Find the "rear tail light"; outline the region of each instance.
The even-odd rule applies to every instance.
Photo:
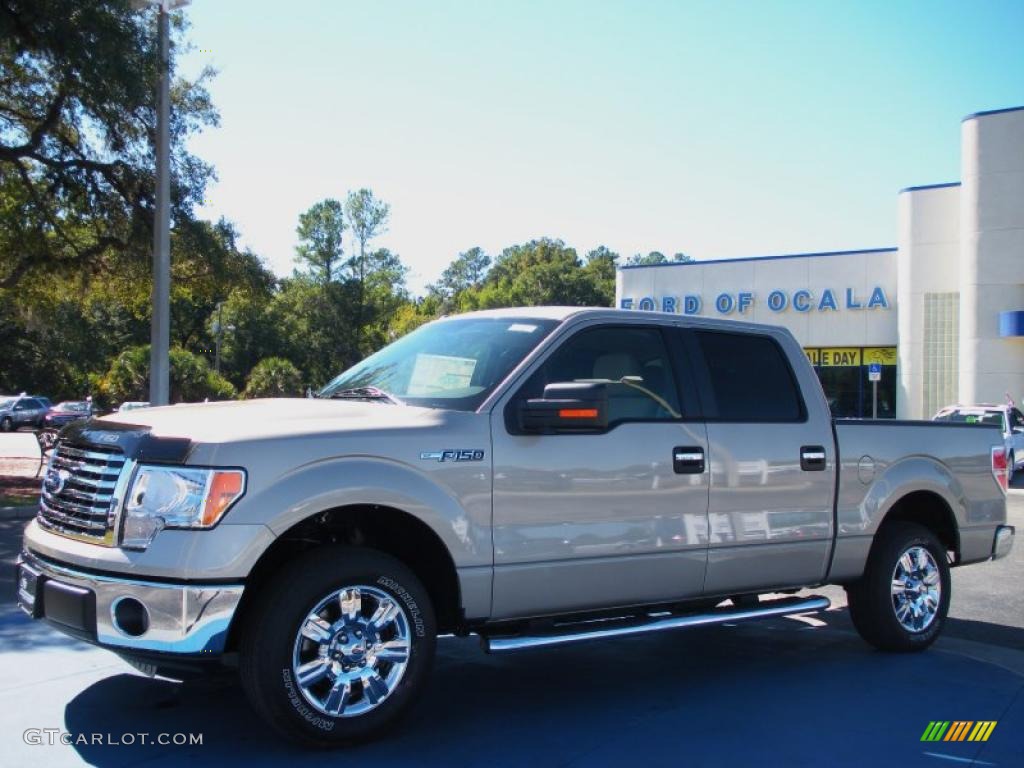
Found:
[[[1007,457],[1004,447],[1000,446],[991,448],[991,467],[992,473],[996,480],[997,484],[1001,487],[1004,492],[1008,490],[1009,478],[1009,473]]]

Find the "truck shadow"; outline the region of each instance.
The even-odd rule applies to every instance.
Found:
[[[632,763],[640,759],[647,765],[747,765],[765,761],[817,766],[827,753],[829,766],[923,761],[919,737],[930,719],[941,717],[1002,718],[1024,680],[990,664],[949,653],[894,655],[875,652],[850,633],[845,611],[829,611],[817,625],[788,619],[694,630],[502,656],[484,656],[474,639],[442,638],[436,668],[424,697],[401,727],[383,740],[328,755],[294,748],[278,740],[250,709],[239,686],[229,679],[181,684],[124,674],[110,677],[87,688],[65,707],[65,729],[72,734],[104,734],[123,741],[122,734],[201,734],[202,745],[180,746],[137,743],[117,748],[96,744],[75,744],[81,759],[96,766],[188,761],[198,765],[247,764],[347,762],[369,759],[376,765],[510,766]],[[927,685],[929,709],[893,719],[892,705]],[[856,747],[836,750],[838,734]],[[1024,631],[1016,630],[1013,640],[1021,647]],[[1007,729],[1024,727],[1024,722],[1005,722]]]

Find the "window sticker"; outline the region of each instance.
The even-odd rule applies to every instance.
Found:
[[[470,388],[473,374],[477,363],[475,359],[421,353],[416,356],[416,360],[406,393],[409,397],[428,397],[456,390],[464,390]]]
[[[507,330],[510,332],[515,332],[532,333],[537,330],[538,326],[537,325],[521,323],[514,323],[509,326]]]

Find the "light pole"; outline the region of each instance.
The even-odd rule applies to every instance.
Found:
[[[237,328],[232,323],[225,327],[222,323],[222,309],[223,301],[217,303],[217,317],[213,324],[213,330],[215,338],[215,364],[214,368],[216,373],[220,374],[221,348],[222,337],[224,330],[233,331]]]
[[[133,7],[141,9],[151,5],[158,5],[158,92],[156,120],[155,160],[156,170],[156,188],[154,214],[153,275],[150,372],[150,404],[163,406],[169,402],[170,240],[170,156],[169,151],[170,93],[169,12],[189,4],[190,0],[132,0]]]

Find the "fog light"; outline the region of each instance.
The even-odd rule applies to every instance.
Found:
[[[137,637],[145,633],[149,626],[149,616],[146,607],[137,599],[130,597],[121,597],[114,601],[111,609],[113,624],[118,631],[128,636]]]

